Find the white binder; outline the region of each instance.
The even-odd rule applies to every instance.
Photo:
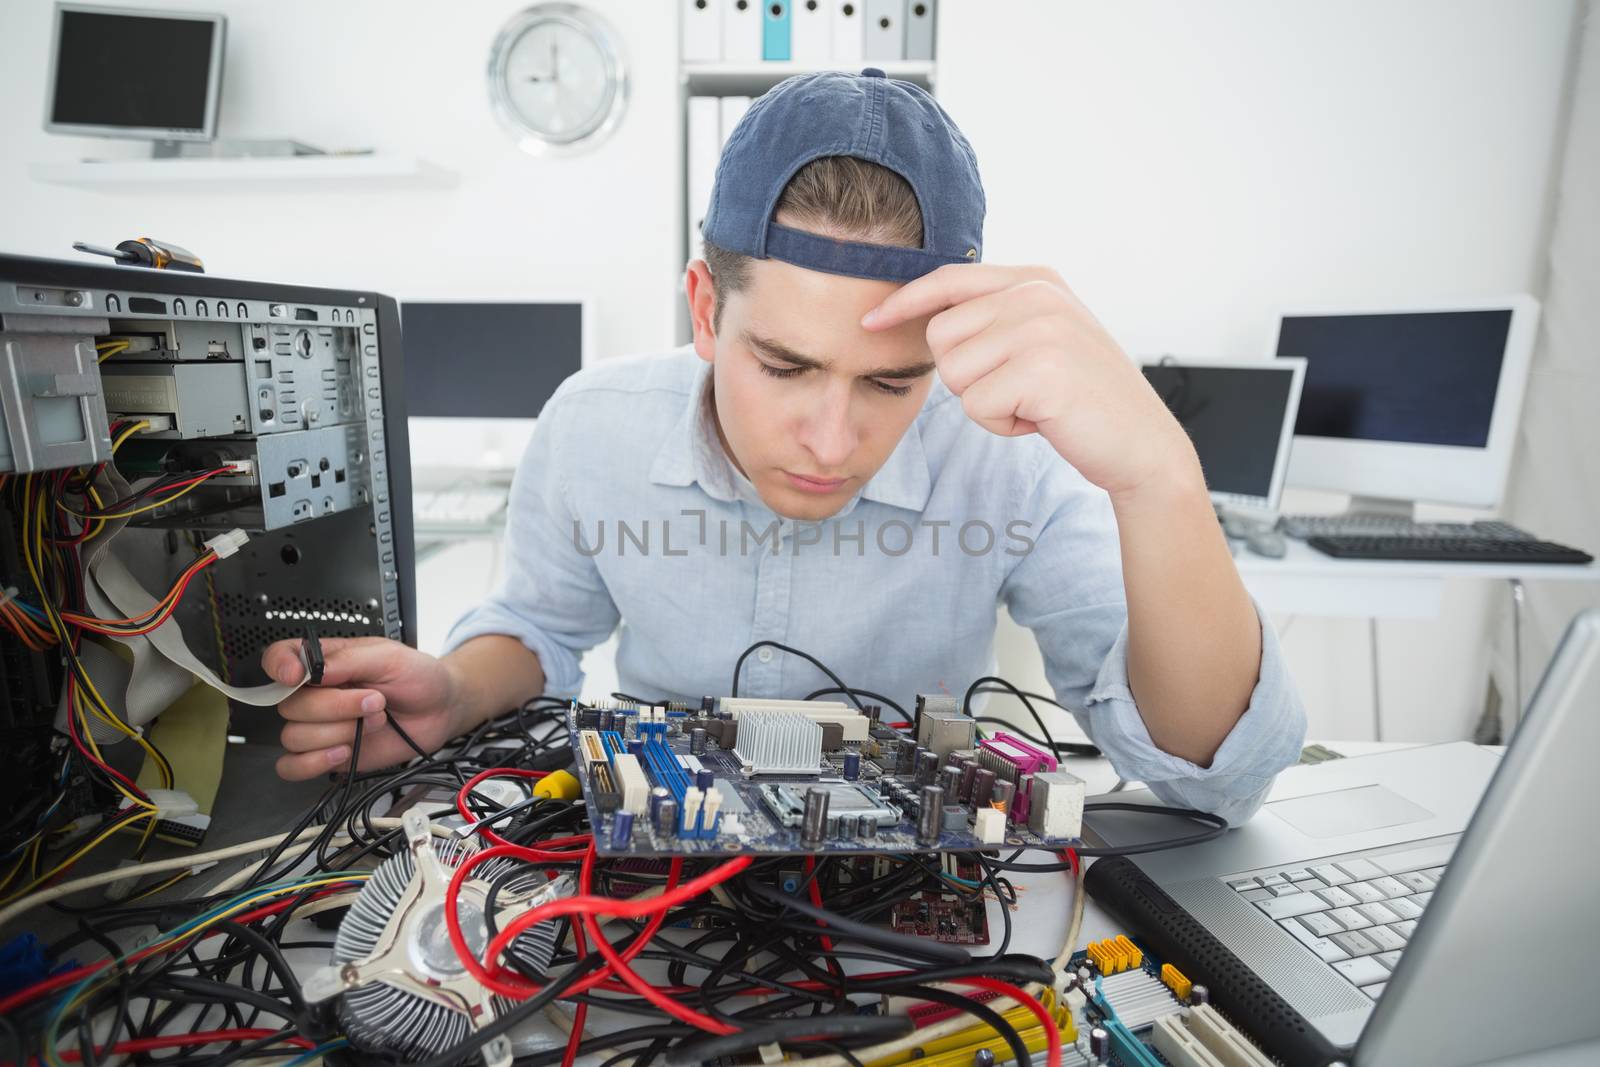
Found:
[[[864,27],[864,59],[895,61],[905,58],[904,45],[904,27],[901,22],[905,7],[904,0],[866,0]]]
[[[838,0],[791,0],[791,58],[796,64],[815,67],[828,65],[832,58],[832,30],[830,20],[831,8]]]
[[[735,127],[750,106],[752,97],[747,96],[724,96],[719,98],[720,106],[719,137],[719,156],[721,147],[725,146]]]
[[[935,0],[908,0],[904,17],[905,33],[904,59],[909,60],[934,60]]]
[[[680,0],[681,16],[681,39],[682,59],[691,62],[716,62],[722,60],[722,44],[721,13],[718,7],[720,0]]]
[[[720,132],[719,97],[689,97],[687,104],[687,155],[686,216],[687,260],[701,255],[701,227],[708,209],[717,165],[720,155]]]
[[[859,64],[863,56],[863,0],[825,0],[832,6],[832,50],[831,63],[843,69],[848,69]]]
[[[721,5],[722,57],[726,63],[761,63],[763,55],[763,38],[762,5],[759,0],[713,0]]]

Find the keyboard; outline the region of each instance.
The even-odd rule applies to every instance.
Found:
[[[418,491],[414,497],[414,513],[417,526],[427,528],[482,527],[498,523],[507,505],[507,490],[503,487],[481,486],[464,486],[443,489]]]
[[[1281,520],[1281,529],[1288,536],[1303,540],[1318,536],[1363,536],[1500,538],[1506,540],[1538,540],[1532,534],[1499,520],[1483,520],[1469,523],[1451,522],[1434,522],[1420,523],[1398,516],[1355,514],[1351,515],[1284,515]]]
[[[1452,562],[1582,564],[1591,562],[1593,558],[1588,552],[1556,543],[1532,539],[1461,535],[1455,536],[1319,535],[1308,537],[1307,544],[1323,553],[1337,558]]]
[[[1375,1001],[1381,995],[1434,892],[1454,845],[1433,845],[1374,857],[1356,856],[1223,878],[1228,886],[1270,918],[1345,979]]]

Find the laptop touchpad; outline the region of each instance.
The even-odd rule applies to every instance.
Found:
[[[1433,813],[1381,785],[1375,784],[1267,803],[1264,807],[1307,836],[1314,838],[1331,838],[1423,821],[1433,817]]]

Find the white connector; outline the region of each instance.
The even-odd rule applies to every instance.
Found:
[[[241,529],[236,528],[206,540],[203,544],[214,553],[218,559],[225,559],[235,554],[248,540],[248,534]]]
[[[146,794],[157,807],[158,819],[170,819],[198,813],[198,804],[190,794],[181,790],[159,788],[146,790]]]
[[[247,458],[235,459],[226,461],[225,466],[231,474],[246,476],[254,476],[256,470],[254,461]]]

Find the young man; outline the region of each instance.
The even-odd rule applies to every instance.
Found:
[[[997,603],[1038,636],[1051,686],[1125,778],[1146,781],[1167,801],[1245,819],[1302,745],[1305,720],[1273,637],[1238,579],[1189,440],[1124,353],[1052,270],[979,263],[985,199],[971,147],[939,105],[918,88],[873,70],[792,77],[755,102],[725,146],[704,231],[707,258],[690,263],[685,284],[695,334],[691,350],[605,362],[568,378],[545,407],[511,490],[505,583],[455,625],[442,659],[378,638],[327,642],[323,687],[303,689],[283,704],[281,776],[307,778],[347,763],[356,720],[363,719],[362,768],[402,761],[412,753],[385,723],[384,708],[428,748],[540,693],[577,694],[580,655],[622,626],[617,662],[622,689],[652,701],[729,693],[735,658],[756,641],[784,643],[818,658],[850,685],[909,702],[915,692],[960,692],[992,668]],[[742,695],[800,697],[833,684],[810,663],[767,646],[744,661],[738,684]],[[301,677],[291,642],[270,647],[263,664],[281,682]]]

